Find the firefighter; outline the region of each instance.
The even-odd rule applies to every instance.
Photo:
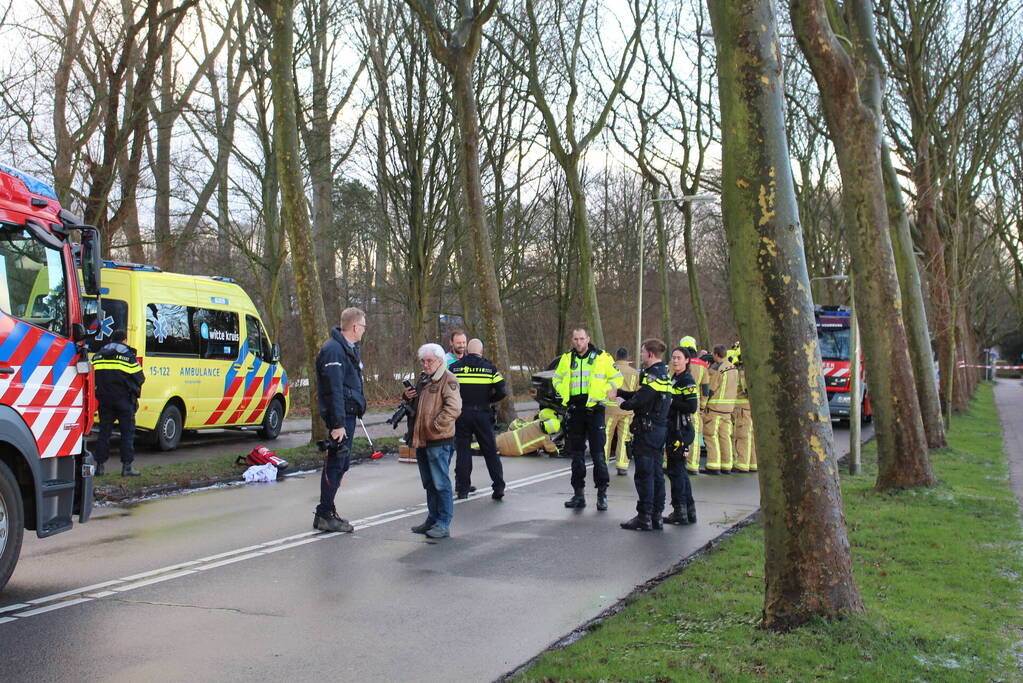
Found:
[[[700,446],[702,435],[702,410],[705,408],[709,390],[708,381],[708,363],[699,357],[696,340],[690,336],[685,336],[680,340],[679,345],[685,352],[689,360],[689,370],[698,389],[699,408],[693,415],[693,425],[696,436],[687,456],[686,467],[688,473],[694,476],[699,473],[701,450]]]
[[[606,407],[606,433],[605,462],[610,465],[612,452],[615,456],[615,464],[619,477],[628,475],[629,461],[627,449],[627,443],[630,437],[631,413],[620,409],[614,402]],[[624,348],[619,348],[615,355],[616,359],[615,365],[623,378],[622,390],[633,391],[638,390],[639,371],[632,367],[628,360],[628,351]]]
[[[713,350],[713,363],[710,367],[708,380],[709,394],[702,417],[702,427],[707,449],[706,473],[714,475],[722,473],[730,473],[732,469],[732,413],[735,402],[736,378],[735,368],[726,358],[727,349],[722,345],[716,345]]]
[[[564,505],[569,508],[584,508],[586,504],[584,493],[586,474],[585,449],[587,442],[593,465],[594,482],[597,490],[597,509],[604,512],[608,506],[606,491],[609,481],[604,449],[606,440],[604,408],[613,398],[623,379],[610,354],[594,346],[585,327],[575,327],[572,332],[573,349],[561,355],[557,363],[553,380],[554,389],[568,413],[565,422],[566,448],[571,458],[573,495]]]
[[[733,413],[734,435],[734,469],[740,472],[757,472],[756,451],[753,428],[752,415],[750,407],[747,382],[739,342],[736,343],[731,361],[736,368],[737,382],[735,409]]]
[[[672,382],[666,366],[662,359],[667,346],[659,339],[649,339],[642,343],[641,359],[644,369],[640,376],[639,389],[633,392],[623,390],[616,399],[622,409],[634,411],[632,429],[634,437],[633,446],[633,457],[636,466],[634,480],[638,496],[636,516],[620,525],[623,529],[644,531],[663,528],[662,516],[665,501],[664,474],[661,468],[667,429],[667,419],[672,399]]]
[[[692,418],[698,410],[699,393],[689,369],[689,359],[685,349],[678,347],[672,351],[670,369],[672,373],[672,401],[668,416],[665,466],[665,470],[670,482],[672,513],[663,519],[664,523],[683,525],[697,522],[696,513],[690,478],[685,466],[685,458],[696,436]]]
[[[127,337],[125,330],[115,330],[110,337],[110,342],[103,346],[93,357],[96,395],[99,406],[99,430],[95,455],[97,476],[104,474],[106,462],[109,456],[109,442],[115,421],[119,423],[120,443],[119,447],[122,466],[121,476],[137,476],[141,474],[132,467],[134,456],[135,417],[142,386],[145,380],[144,372],[138,362],[137,351],[124,343]]]
[[[471,442],[475,435],[492,481],[492,498],[499,501],[504,497],[505,484],[502,465],[497,450],[492,405],[506,397],[505,381],[498,369],[488,360],[482,356],[483,344],[480,339],[472,339],[467,343],[463,357],[448,368],[458,378],[460,394],[462,399],[462,411],[455,424],[455,439],[456,451],[455,482],[456,498],[461,499],[468,498],[471,488],[472,457]]]

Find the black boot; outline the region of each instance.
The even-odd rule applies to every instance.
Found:
[[[650,517],[651,521],[651,530],[663,530],[663,526],[662,515],[663,510],[654,510]]]
[[[633,518],[626,522],[620,524],[621,528],[629,530],[636,530],[643,531],[652,530],[651,518],[650,515],[639,513]]]
[[[688,503],[687,506],[687,510],[688,524],[693,524],[697,522],[697,519],[695,503]]]
[[[571,499],[570,499],[563,504],[567,508],[582,508],[586,507],[586,503],[583,488],[574,489],[574,494]]]
[[[673,511],[670,515],[663,518],[663,522],[667,524],[680,525],[684,525],[689,523],[688,517],[686,511],[684,511],[681,505],[673,506]]]
[[[606,491],[606,487],[598,488],[597,495],[597,502],[596,506],[598,511],[606,511],[608,508],[608,501]]]
[[[140,476],[141,472],[134,470],[131,464],[130,463],[124,464],[122,466],[121,476]]]
[[[105,471],[105,463],[98,463],[95,467],[94,476],[100,476],[104,475]]]

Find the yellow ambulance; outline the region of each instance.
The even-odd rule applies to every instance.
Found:
[[[137,429],[151,431],[153,444],[161,450],[173,450],[179,443],[183,430],[255,427],[264,439],[276,439],[290,404],[287,374],[279,362],[279,346],[271,342],[250,297],[230,278],[185,275],[165,272],[153,266],[106,261],[102,272],[101,311],[92,326],[96,333],[90,344],[94,351],[104,345],[114,330],[125,329],[128,344],[137,350],[146,377],[136,415]]]

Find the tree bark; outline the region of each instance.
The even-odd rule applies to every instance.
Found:
[[[822,108],[834,143],[843,185],[843,211],[851,255],[852,283],[861,312],[860,319],[865,360],[869,375],[878,444],[879,471],[875,485],[879,490],[932,485],[936,480],[931,469],[902,315],[902,304],[891,242],[880,157],[880,121],[861,97],[865,89],[871,87],[835,36],[822,0],[792,0],[790,7],[792,22],[801,50],[807,58],[821,94]],[[862,28],[851,22],[848,26],[858,34]],[[860,61],[860,71],[867,67]],[[861,33],[856,39],[866,39]]]
[[[818,617],[831,618],[864,610],[853,576],[814,318],[786,139],[777,26],[771,0],[708,0],[717,49],[722,128],[730,133],[723,138],[723,215],[729,248],[731,295],[740,332],[755,421],[765,534],[765,593],[762,626],[774,630],[789,630]]]
[[[886,196],[894,254],[899,277],[900,289],[903,295],[903,315],[909,340],[909,348],[918,398],[928,445],[932,448],[944,447],[947,443],[931,350],[930,337],[920,277],[908,218],[902,195],[902,190],[891,159],[890,151],[886,144],[882,149],[882,158]]]
[[[253,0],[265,14],[273,27],[270,53],[274,116],[274,133],[282,206],[281,219],[290,242],[305,356],[306,369],[309,380],[311,406],[315,404],[318,395],[315,368],[316,354],[328,331],[312,241],[312,231],[303,184],[293,69],[294,57],[293,39],[294,29],[293,16],[294,0]],[[312,440],[325,438],[325,427],[313,409],[310,413]]]

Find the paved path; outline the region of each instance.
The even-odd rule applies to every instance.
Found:
[[[1023,513],[1023,381],[1015,379],[998,379],[995,384],[995,397],[1002,424],[1004,445],[1009,464],[1010,484],[1019,502],[1021,511]]]

